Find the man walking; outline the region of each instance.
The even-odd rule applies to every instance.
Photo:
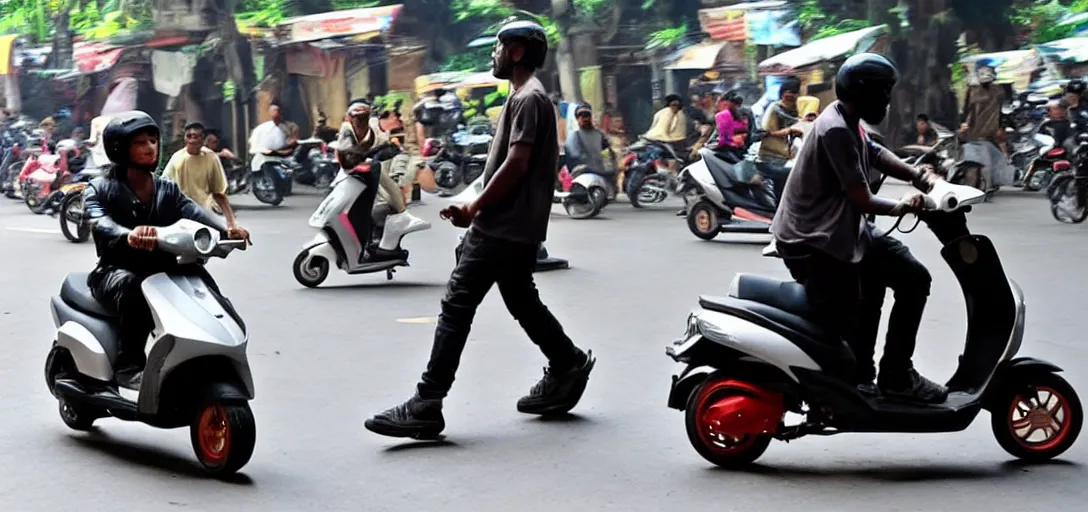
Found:
[[[538,415],[567,413],[579,402],[596,359],[576,347],[540,299],[532,277],[538,245],[545,240],[556,174],[558,155],[557,129],[552,104],[534,72],[544,65],[548,41],[542,28],[533,22],[519,21],[506,24],[497,35],[498,42],[493,55],[493,75],[511,81],[511,93],[501,115],[485,169],[485,189],[473,204],[445,208],[441,214],[456,226],[470,228],[463,239],[457,263],[447,287],[429,363],[412,398],[365,421],[366,429],[382,435],[423,439],[436,437],[445,427],[441,403],[450,388],[477,309],[493,284],[497,284],[508,310],[550,361],[544,376],[516,406],[520,412]]]

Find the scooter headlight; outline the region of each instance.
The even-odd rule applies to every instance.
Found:
[[[209,228],[200,228],[193,234],[194,246],[198,253],[205,255],[209,254],[216,248],[217,242],[216,237],[214,236]]]
[[[689,337],[693,336],[699,333],[698,322],[697,316],[693,313],[689,313],[686,324],[685,339]]]

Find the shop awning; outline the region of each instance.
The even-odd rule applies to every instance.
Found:
[[[996,73],[996,82],[1013,84],[1015,90],[1024,90],[1029,86],[1033,73],[1039,68],[1041,63],[1037,52],[1033,49],[971,55],[961,59],[960,63],[966,65],[971,73],[975,72],[977,62],[983,59],[989,59],[995,67]]]
[[[720,55],[728,43],[724,41],[712,41],[697,44],[680,50],[672,55],[673,62],[665,66],[665,70],[699,70],[703,71],[715,69],[719,60]]]
[[[1060,62],[1074,63],[1079,64],[1079,63],[1088,62],[1088,37],[1072,37],[1037,45],[1033,48],[1041,55],[1049,60],[1056,60]]]
[[[378,36],[392,25],[403,6],[398,4],[390,6],[333,11],[288,19],[278,25],[288,30],[287,42],[292,43],[315,41],[325,39],[356,36],[354,38]]]
[[[880,25],[816,40],[798,48],[771,57],[759,63],[759,70],[767,72],[788,72],[822,62],[833,61],[844,58],[852,54],[868,51],[876,44],[879,38],[887,33],[887,25]]]
[[[85,73],[92,73],[110,69],[119,59],[124,49],[102,43],[92,42],[78,42],[73,45],[73,61],[76,68]]]
[[[0,75],[7,75],[11,73],[13,61],[12,55],[15,41],[19,35],[5,35],[0,37]]]

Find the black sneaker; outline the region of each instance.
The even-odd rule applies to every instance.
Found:
[[[911,368],[904,378],[898,379],[885,378],[882,371],[877,381],[881,392],[884,396],[931,404],[944,402],[948,394],[947,388],[922,376],[915,370]]]
[[[518,411],[523,413],[541,415],[554,415],[565,414],[575,407],[584,393],[590,373],[595,365],[595,360],[591,351],[587,354],[583,354],[584,361],[569,369],[559,370],[550,367],[544,369],[544,377],[531,388],[528,395],[521,398],[517,404]]]
[[[436,439],[445,427],[441,400],[425,400],[414,396],[405,402],[375,415],[365,421],[364,425],[366,429],[378,434],[391,437],[402,437],[418,439]]]
[[[880,393],[875,383],[871,381],[857,384],[856,388],[858,392],[866,396],[878,396]]]

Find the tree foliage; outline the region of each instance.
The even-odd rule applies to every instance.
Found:
[[[36,43],[45,43],[55,29],[55,19],[62,13],[68,13],[70,17],[69,29],[78,35],[93,39],[106,38],[116,35],[124,31],[151,27],[152,0],[7,0],[0,3],[0,33],[25,35],[31,37]]]

